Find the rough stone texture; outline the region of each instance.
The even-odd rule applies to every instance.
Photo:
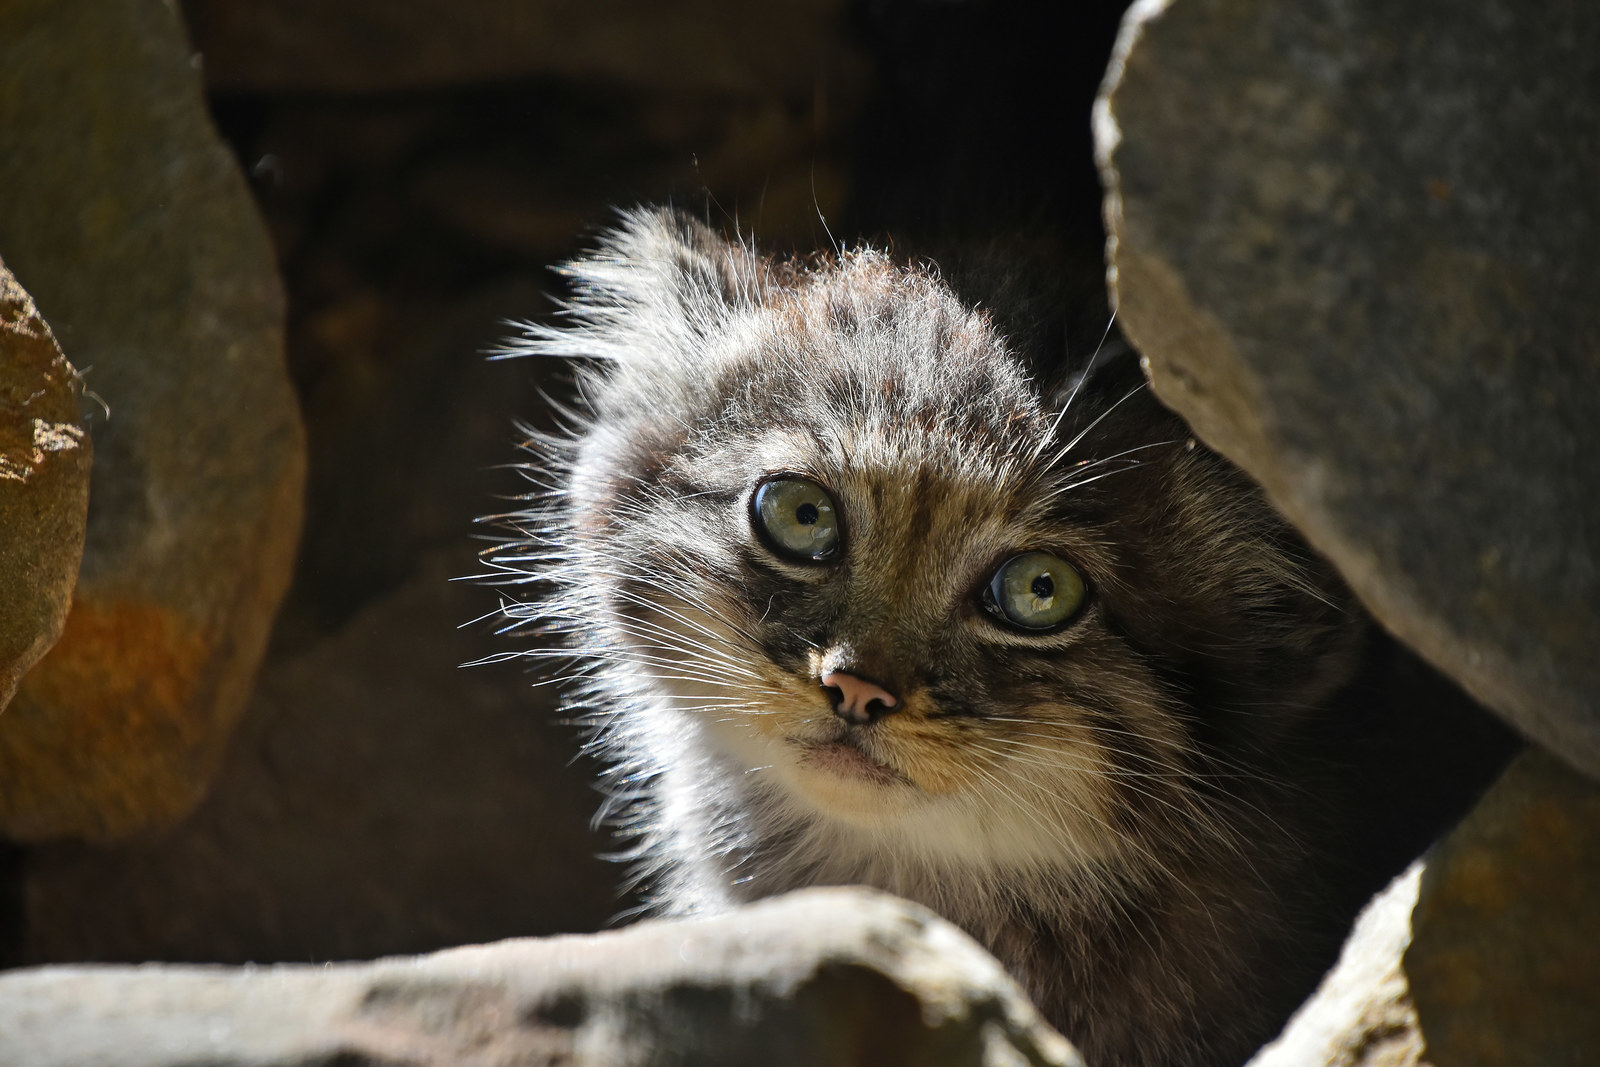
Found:
[[[533,679],[517,664],[463,669],[460,664],[495,647],[479,627],[456,628],[485,601],[485,589],[447,580],[474,565],[469,545],[453,556],[436,556],[402,589],[378,599],[325,641],[267,668],[215,786],[194,815],[168,834],[107,845],[55,843],[30,849],[23,873],[24,932],[17,962],[96,961],[316,961],[418,952],[498,937],[593,931],[625,908],[614,887],[622,868],[595,857],[611,843],[588,825],[599,799],[588,763],[574,763],[579,731],[558,721],[552,687],[532,688]]]
[[[645,923],[614,933],[457,949],[426,957],[345,966],[246,968],[51,968],[0,975],[0,1062],[43,1067],[173,1067],[204,1062],[209,1067],[292,1067],[344,1063],[406,1064],[410,1067],[486,1067],[513,1063],[605,1067],[803,1065],[1015,1067],[1082,1064],[1065,1039],[1045,1025],[998,964],[960,931],[920,908],[865,890],[825,889],[778,897],[717,918]]]
[[[1139,3],[1129,15],[1097,117],[1120,324],[1147,359],[1154,389],[1209,442],[1253,474],[1389,628],[1519,727],[1591,775],[1600,774],[1600,495],[1593,491],[1600,422],[1600,264],[1593,245],[1600,230],[1600,6],[1578,0],[1523,6],[1492,0],[1464,4],[1378,0],[1180,0]]]
[[[266,237],[233,159],[214,135],[175,10],[158,0],[105,5],[94,0],[20,0],[0,8],[0,247],[111,414],[96,426],[89,528],[75,599],[61,639],[27,676],[0,723],[0,832],[16,840],[113,835],[176,818],[197,802],[245,699],[288,577],[299,525],[304,452],[297,412],[282,361],[282,297]]]
[[[92,447],[79,415],[80,381],[26,292],[0,261],[0,590],[0,711],[7,706],[22,677],[57,640],[65,622],[83,550]]]
[[[312,0],[185,0],[183,7],[217,88],[233,91],[388,91],[543,76],[724,93],[769,92],[808,101],[820,78],[841,76],[849,57],[835,47],[847,12],[840,0],[820,0],[754,5],[735,0],[685,0],[665,6],[652,0],[613,0],[600,18],[586,0],[414,0],[400,5],[382,0],[349,0],[335,5]]]
[[[1401,958],[1411,940],[1411,917],[1423,871],[1420,860],[1375,898],[1358,918],[1337,965],[1325,978],[1317,992],[1301,1007],[1280,1037],[1259,1052],[1246,1067],[1425,1067],[1423,1040]]]
[[[1403,959],[1431,1060],[1440,1067],[1571,1067],[1600,1063],[1600,899],[1600,788],[1547,754],[1532,751],[1519,758],[1468,818],[1430,854],[1413,920],[1414,937]]]

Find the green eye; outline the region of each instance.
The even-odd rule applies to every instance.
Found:
[[[1004,620],[1018,627],[1033,630],[1050,630],[1070,620],[1085,600],[1086,588],[1083,579],[1071,565],[1048,552],[1032,551],[1011,558],[998,569],[989,586],[985,606]]]
[[[759,487],[753,499],[752,519],[771,545],[780,555],[800,561],[824,561],[836,555],[841,538],[838,512],[831,496],[817,484],[801,478],[788,477],[769,480]]]

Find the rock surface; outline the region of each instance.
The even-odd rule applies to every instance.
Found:
[[[26,292],[0,261],[0,586],[6,593],[0,600],[0,711],[7,706],[23,676],[56,641],[65,622],[83,550],[92,446],[79,416],[80,381]]]
[[[512,1063],[603,1067],[861,1064],[876,1067],[1082,1065],[1069,1044],[1042,1021],[997,963],[960,931],[920,908],[866,891],[826,888],[773,899],[715,918],[644,923],[620,932],[538,941],[516,941],[359,965],[252,968],[51,968],[0,975],[0,1062],[43,1067],[167,1067],[204,1062],[211,1067],[290,1067],[342,1063],[405,1064],[409,1067],[487,1067]]]
[[[1414,937],[1403,961],[1431,1059],[1439,1067],[1570,1067],[1600,1063],[1600,897],[1600,788],[1544,752],[1530,752],[1519,758],[1468,818],[1430,854],[1413,920]]]
[[[590,764],[575,761],[579,731],[558,721],[553,687],[532,688],[533,678],[518,664],[463,668],[459,665],[495,646],[480,627],[457,627],[485,605],[485,589],[447,580],[475,565],[469,545],[453,556],[434,555],[404,587],[375,601],[315,647],[267,666],[215,785],[192,817],[168,833],[100,846],[63,842],[31,848],[22,872],[23,929],[17,963],[84,960],[225,962],[363,959],[507,937],[582,932],[600,928],[628,905],[615,888],[624,868],[596,858],[613,843],[588,825],[599,801]]]
[[[15,840],[111,836],[176,819],[194,806],[214,769],[230,727],[245,703],[277,603],[287,584],[300,518],[305,453],[296,405],[283,364],[283,300],[267,238],[234,161],[213,132],[176,12],[161,0],[106,5],[89,0],[26,0],[0,6],[0,250],[28,288],[110,415],[97,424],[89,526],[76,595],[61,639],[27,676],[0,723],[0,832]]]
[[[1515,9],[1500,2],[1397,4],[1381,0],[1322,0],[1289,6],[1264,0],[1146,0],[1130,12],[1096,120],[1121,326],[1147,359],[1154,389],[1208,441],[1254,475],[1388,628],[1524,731],[1591,775],[1600,775],[1600,497],[1594,490],[1594,456],[1600,453],[1600,261],[1592,250],[1600,222],[1594,179],[1600,168],[1600,6],[1572,0]]]

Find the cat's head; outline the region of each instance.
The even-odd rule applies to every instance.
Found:
[[[538,574],[559,586],[544,612],[575,635],[607,700],[621,703],[606,729],[646,745],[651,731],[694,730],[771,810],[926,855],[1026,865],[1137,863],[1150,836],[1205,832],[1214,784],[1267,767],[1274,746],[1348,678],[1362,624],[1342,589],[1236,470],[1202,447],[1147,392],[1135,366],[1053,376],[1042,366],[1052,354],[1011,352],[985,312],[964,305],[931,268],[901,265],[872,250],[809,262],[776,262],[677,213],[636,212],[569,271],[576,293],[566,325],[532,330],[531,350],[580,357],[578,426],[563,451],[569,472],[549,512]]]

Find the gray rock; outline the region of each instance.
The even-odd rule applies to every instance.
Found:
[[[96,426],[89,526],[74,604],[57,645],[29,672],[0,722],[0,833],[18,840],[119,834],[177,819],[197,802],[249,691],[277,603],[287,583],[300,521],[304,450],[296,403],[283,364],[283,301],[270,248],[238,168],[211,128],[190,53],[172,5],[154,0],[105,5],[94,0],[22,0],[0,6],[0,246],[110,415]]]
[[[308,1067],[335,1062],[470,1067],[516,1063],[602,1067],[869,1064],[879,1067],[1082,1065],[1066,1040],[1044,1024],[1001,967],[964,934],[921,908],[862,890],[822,889],[775,898],[714,918],[643,923],[624,931],[543,941],[514,941],[360,965],[247,968],[51,968],[0,975],[0,1063],[47,1067],[164,1067],[200,1063],[215,1067]]]
[[[1336,565],[1383,624],[1524,731],[1591,775],[1600,774],[1600,505],[1594,474],[1600,449],[1600,199],[1600,7],[1578,0],[1519,6],[1495,0],[1457,4],[1346,0],[1179,0],[1139,3],[1128,17],[1096,119],[1121,325],[1146,358],[1154,388],[1202,437],[1257,477],[1277,504]]]
[[[0,710],[5,709],[23,676],[56,641],[65,622],[83,550],[92,446],[78,414],[80,381],[26,292],[0,261],[0,586],[5,592],[0,598]]]

